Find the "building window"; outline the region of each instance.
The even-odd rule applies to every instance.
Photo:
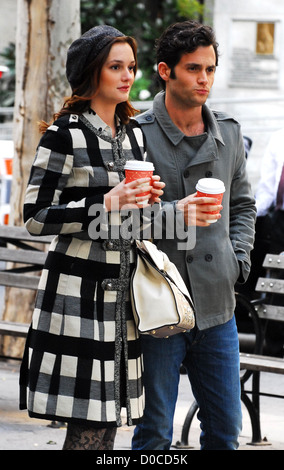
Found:
[[[256,49],[256,53],[262,55],[272,55],[274,51],[274,31],[275,27],[274,23],[258,23],[257,26],[257,34]]]

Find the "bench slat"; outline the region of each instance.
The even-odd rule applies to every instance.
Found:
[[[267,268],[280,269],[284,269],[284,257],[283,255],[267,254],[263,262],[263,267]]]
[[[27,289],[36,290],[38,286],[39,281],[39,277],[20,274],[15,273],[1,272],[0,273],[0,285],[10,287],[23,288]]]
[[[14,245],[21,248],[20,249],[0,247],[0,261],[28,265],[17,269],[30,271],[37,270],[44,265],[47,255],[40,245],[38,251],[35,247],[38,242],[41,245],[51,243],[53,236],[33,236],[29,234],[25,227],[0,226],[0,241],[8,245]],[[0,285],[9,287],[13,287],[32,290],[37,290],[40,277],[13,272],[8,269],[0,271]],[[26,337],[29,329],[29,325],[22,323],[3,320],[0,323],[0,335],[19,337]]]
[[[242,369],[258,371],[268,372],[280,374],[284,374],[284,360],[280,358],[276,358],[268,356],[263,356],[250,354],[240,353],[240,368]]]
[[[9,336],[26,337],[28,332],[29,326],[28,324],[22,323],[4,321],[0,321],[0,334],[3,334]]]
[[[43,252],[39,251],[29,250],[20,250],[4,248],[0,248],[0,261],[8,261],[16,263],[25,263],[30,264],[43,265],[46,259],[47,254]]]
[[[7,226],[2,225],[4,226],[0,226],[0,238],[3,238],[8,239],[12,241],[13,240],[27,241],[37,243],[50,243],[54,237],[55,236],[34,236],[30,234],[29,233],[25,227]]]
[[[255,290],[259,292],[265,292],[277,294],[284,294],[284,280],[280,279],[270,278],[266,278],[260,277],[257,282]]]
[[[255,307],[257,311],[259,318],[270,320],[283,321],[284,323],[284,307],[282,306],[277,306],[266,304],[262,304],[256,307]]]

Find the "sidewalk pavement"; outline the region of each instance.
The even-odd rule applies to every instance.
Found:
[[[0,450],[61,450],[65,438],[66,428],[52,428],[49,421],[33,419],[29,418],[26,411],[19,411],[18,406],[18,393],[19,363],[15,361],[0,361]],[[265,437],[270,445],[256,446],[249,445],[251,438],[251,426],[247,410],[243,407],[243,429],[240,439],[240,450],[284,450],[284,402],[280,399],[261,397],[261,421],[263,437]],[[181,431],[185,416],[193,400],[187,376],[181,374],[179,393],[174,422],[174,434],[172,450],[177,450],[174,446],[181,438]],[[261,386],[263,391],[280,394],[284,387],[284,376],[263,373],[261,377]],[[123,425],[118,431],[114,450],[131,451],[131,440],[134,427]],[[199,428],[198,419],[194,417],[189,435],[189,450],[199,450]]]

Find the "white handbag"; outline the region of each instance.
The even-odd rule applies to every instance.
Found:
[[[195,325],[195,319],[193,302],[186,286],[182,278],[175,265],[171,262],[166,254],[157,249],[156,245],[146,240],[140,241],[136,240],[137,252],[137,263],[131,278],[130,289],[131,302],[135,321],[140,334],[148,334],[158,338],[163,338],[192,329]]]

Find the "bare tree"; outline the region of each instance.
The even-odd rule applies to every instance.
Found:
[[[70,90],[65,75],[65,69],[66,51],[71,42],[80,35],[80,0],[18,0],[17,11],[16,62],[16,91],[14,121],[14,134],[15,154],[13,164],[13,181],[12,186],[10,223],[17,226],[23,224],[23,202],[31,166],[39,139],[38,122],[42,119],[50,121],[54,113],[61,108],[64,96],[70,95]],[[4,320],[30,323],[34,300],[34,294],[28,291],[24,292],[14,288],[7,288],[3,316]],[[15,356],[22,354],[23,340],[6,337],[2,346],[3,354]]]

